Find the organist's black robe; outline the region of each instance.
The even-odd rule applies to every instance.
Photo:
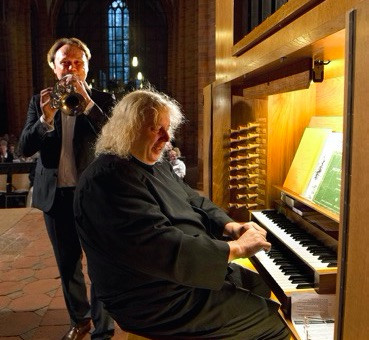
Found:
[[[183,337],[221,339],[258,339],[262,334],[267,339],[285,339],[286,332],[276,313],[278,304],[250,292],[266,294],[259,284],[258,276],[237,266],[228,266],[229,245],[221,238],[225,223],[233,220],[209,200],[200,196],[176,176],[167,162],[157,163],[153,166],[146,165],[133,158],[127,160],[111,155],[100,155],[83,173],[75,194],[75,213],[81,241],[87,257],[89,275],[94,283],[97,295],[105,304],[107,309],[123,329],[136,333],[163,339],[168,336],[178,339]]]

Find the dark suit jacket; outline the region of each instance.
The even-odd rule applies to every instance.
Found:
[[[57,112],[54,119],[54,125],[55,129],[51,132],[47,132],[40,120],[42,113],[40,106],[40,95],[38,94],[33,96],[30,102],[25,125],[20,138],[19,149],[24,156],[29,157],[38,152],[40,153],[36,166],[33,190],[33,206],[46,212],[50,210],[53,205],[57,183],[58,170],[61,148],[62,137],[61,112]],[[82,114],[77,116],[74,130],[73,145],[78,177],[94,158],[94,145],[97,137],[102,127],[107,120],[115,100],[114,95],[92,89],[90,95],[95,104],[88,115]]]

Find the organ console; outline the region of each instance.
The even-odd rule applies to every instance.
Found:
[[[230,157],[230,161],[233,162],[238,162],[244,160],[248,160],[254,158],[258,158],[259,156],[259,154],[255,153],[249,153],[247,154],[242,156]]]
[[[247,5],[258,2],[216,0],[216,52],[215,81],[204,88],[204,145],[204,192],[218,205],[225,209],[237,221],[252,219],[267,229],[272,246],[271,252],[257,254],[251,261],[282,304],[282,309],[288,322],[293,296],[302,292],[311,292],[335,294],[335,340],[366,339],[369,332],[367,319],[369,278],[366,263],[369,232],[366,226],[369,219],[368,198],[369,148],[359,147],[369,143],[367,106],[368,102],[367,90],[369,79],[364,71],[369,68],[367,54],[367,32],[369,13],[369,0],[288,0],[277,12],[243,36],[242,29],[247,27]],[[331,214],[320,206],[307,204],[317,215],[300,215],[281,201],[283,185],[303,134],[313,118],[328,120],[333,117],[343,117],[340,126],[343,136],[342,180],[339,214]],[[329,60],[330,64],[324,66],[324,75],[317,81],[315,64],[320,60]],[[259,175],[251,179],[229,176],[243,176],[250,173]],[[294,192],[293,197],[305,205],[303,198]],[[259,168],[247,169],[247,164],[258,164]],[[252,134],[259,134],[253,138],[245,139]],[[259,196],[249,198],[253,193]]]

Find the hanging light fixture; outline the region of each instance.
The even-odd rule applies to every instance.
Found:
[[[137,67],[138,65],[138,60],[137,56],[133,56],[132,61],[132,65],[133,67]]]

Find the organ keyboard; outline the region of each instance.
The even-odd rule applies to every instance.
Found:
[[[268,241],[272,243],[272,250],[268,253],[261,251],[251,258],[251,261],[260,274],[270,286],[273,292],[281,303],[282,310],[290,316],[291,294],[295,293],[315,290],[319,293],[323,293],[327,294],[335,292],[335,288],[337,268],[337,255],[334,249],[326,245],[296,223],[290,220],[284,215],[274,210],[264,210],[262,211],[253,211],[251,214],[253,220],[265,228],[268,232],[267,237]]]

